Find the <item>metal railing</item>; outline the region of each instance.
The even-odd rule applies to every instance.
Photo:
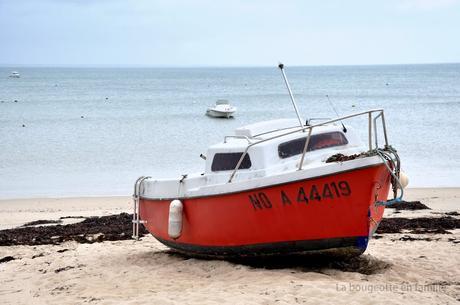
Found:
[[[311,136],[312,131],[315,127],[322,126],[344,120],[359,116],[368,115],[368,139],[369,151],[373,151],[372,140],[372,131],[374,126],[375,148],[378,148],[378,142],[376,122],[378,118],[381,118],[385,142],[385,146],[388,146],[388,140],[386,127],[385,122],[383,109],[372,109],[374,110],[365,111],[348,115],[316,124],[302,127],[299,127],[294,130],[281,134],[276,135],[268,138],[257,141],[258,142],[249,143],[239,160],[228,181],[230,184],[240,167],[243,160],[248,153],[248,150],[252,147],[259,144],[270,141],[290,135],[295,133],[304,132],[308,130],[308,134],[306,140],[299,165],[298,170],[302,170],[303,162],[307,151]],[[374,113],[377,113],[377,115],[373,116]]]
[[[133,220],[132,218],[133,228],[133,233],[132,238],[139,240],[139,230],[140,224],[146,223],[145,222],[145,221],[140,219],[140,210],[139,203],[141,188],[143,181],[152,177],[148,176],[140,176],[136,181],[134,187],[133,199],[134,203]]]

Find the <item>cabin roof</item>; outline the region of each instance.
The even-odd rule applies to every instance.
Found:
[[[306,137],[308,132],[303,133],[299,130],[298,119],[281,119],[279,120],[275,120],[262,122],[241,127],[235,130],[235,136],[227,136],[223,142],[217,143],[208,147],[208,151],[243,151],[249,144],[275,137],[272,141],[267,141],[256,146],[258,148],[276,146],[280,144],[297,138]],[[322,126],[316,126],[312,131],[312,135],[336,131],[342,131],[341,127],[335,124],[330,124]],[[297,130],[299,132],[291,132]],[[347,139],[350,135],[350,134],[347,135]]]
[[[275,119],[277,120],[272,120],[255,123],[240,127],[235,129],[235,135],[240,136],[244,136],[252,138],[260,134],[274,131],[282,129],[299,127],[299,123],[297,119]]]

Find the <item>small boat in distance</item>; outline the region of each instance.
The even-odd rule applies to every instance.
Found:
[[[19,72],[15,71],[12,71],[10,75],[8,76],[11,78],[20,78],[20,76]]]
[[[134,183],[133,237],[138,239],[140,223],[159,241],[169,247],[190,256],[223,258],[295,254],[308,252],[331,253],[348,256],[359,255],[365,251],[383,216],[385,207],[401,200],[406,179],[400,170],[400,160],[396,150],[389,144],[383,109],[377,109],[360,112],[312,124],[301,119],[281,63],[280,68],[297,115],[297,119],[280,119],[255,123],[237,128],[234,134],[225,137],[223,141],[209,147],[206,156],[201,156],[205,161],[204,172],[185,175],[175,179],[161,179],[143,176]],[[341,122],[360,117],[366,122],[367,141],[362,142],[357,131]],[[391,189],[394,199],[387,200]]]
[[[235,112],[236,112],[237,108],[233,106],[231,106],[227,100],[220,99],[218,100],[217,100],[215,105],[213,106],[208,107],[206,114],[207,115],[211,117],[222,118],[228,118],[232,117]]]

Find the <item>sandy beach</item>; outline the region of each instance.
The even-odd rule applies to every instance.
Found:
[[[394,304],[409,303],[426,304],[455,304],[460,302],[460,230],[456,229],[447,234],[411,234],[407,233],[389,234],[379,234],[379,238],[373,239],[364,255],[350,263],[326,263],[308,258],[303,260],[242,263],[187,258],[170,251],[149,235],[140,241],[128,240],[83,244],[72,241],[54,245],[24,246],[0,246],[0,259],[11,256],[12,260],[0,263],[0,299],[2,304],[78,304],[82,303],[103,304]],[[131,212],[131,201],[129,197],[32,199],[0,200],[0,229],[15,228],[27,222],[38,220],[57,220],[61,217],[72,216],[99,216]],[[406,200],[419,200],[432,210],[411,211],[387,209],[385,217],[439,217],[450,212],[460,212],[460,188],[407,189]],[[68,218],[64,223],[82,221],[77,218]]]
[[[342,1],[64,1],[0,1],[0,305],[57,304],[251,305],[340,304],[455,304],[460,305],[460,39],[460,0]]]

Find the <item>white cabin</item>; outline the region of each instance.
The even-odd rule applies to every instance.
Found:
[[[307,151],[303,160],[302,171],[298,171],[306,140],[308,135],[308,131],[302,131],[296,119],[278,119],[244,126],[236,129],[234,135],[226,136],[223,142],[210,146],[207,151],[204,173],[191,174],[177,179],[149,179],[144,182],[144,188],[141,195],[147,198],[159,199],[182,198],[213,195],[265,186],[300,179],[346,170],[348,166],[355,166],[354,161],[343,163],[325,163],[326,159],[335,154],[340,153],[348,155],[364,152],[368,150],[356,135],[352,128],[348,126],[345,133],[341,125],[331,124],[315,127],[312,131]],[[357,161],[374,163],[381,162],[378,158],[365,158]],[[234,173],[239,160],[248,147],[247,153],[242,162],[239,169]]]

